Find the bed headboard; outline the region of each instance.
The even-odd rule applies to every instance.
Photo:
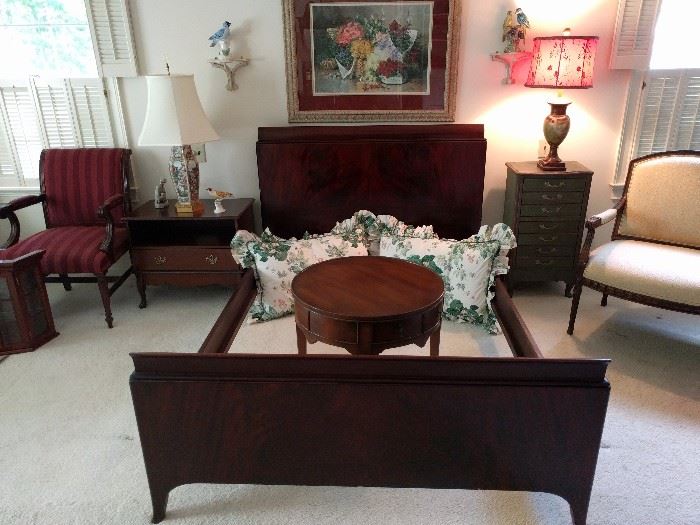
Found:
[[[305,232],[320,233],[329,231],[337,221],[348,218],[357,210],[366,209],[376,214],[390,214],[409,224],[432,224],[440,237],[463,238],[476,232],[480,225],[484,183],[486,145],[483,124],[470,125],[307,126],[259,128],[257,151],[261,206],[263,227],[269,227],[274,234],[284,237],[299,236]]]

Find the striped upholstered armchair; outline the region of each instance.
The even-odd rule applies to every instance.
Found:
[[[46,250],[40,266],[47,282],[61,282],[68,291],[73,283],[97,282],[105,311],[105,320],[111,329],[113,320],[110,303],[111,294],[124,282],[131,272],[131,266],[121,277],[106,276],[109,269],[129,248],[127,229],[121,224],[121,218],[130,211],[129,187],[131,151],[127,149],[105,148],[84,148],[80,149],[47,149],[41,152],[39,175],[41,191],[39,195],[19,197],[0,209],[0,219],[9,219],[11,227],[10,237],[0,248],[0,259],[12,259],[36,250]],[[46,229],[20,241],[20,225],[15,211],[42,202]],[[79,276],[74,274],[93,274]]]

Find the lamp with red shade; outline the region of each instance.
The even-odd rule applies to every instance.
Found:
[[[549,146],[548,156],[538,161],[539,168],[545,171],[564,171],[565,163],[558,157],[558,148],[567,135],[570,127],[570,119],[565,110],[571,101],[562,96],[562,89],[584,89],[592,87],[594,62],[598,39],[594,36],[568,36],[565,29],[565,36],[545,37],[537,37],[533,39],[533,58],[525,86],[536,88],[557,88],[557,98],[548,101],[551,107],[551,112],[545,119],[543,127],[545,138]]]

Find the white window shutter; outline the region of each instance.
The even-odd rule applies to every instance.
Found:
[[[35,77],[31,81],[43,135],[44,144],[49,148],[65,148],[76,147],[80,146],[80,139],[74,126],[74,117],[65,80],[61,79],[42,80]]]
[[[700,150],[700,70],[659,70],[649,72],[642,98],[634,157],[670,150],[687,149]]]
[[[114,147],[115,143],[112,131],[106,91],[101,79],[68,79],[67,85],[70,92],[76,129],[80,138],[80,146],[85,147]]]
[[[630,69],[647,70],[651,55],[654,31],[661,0],[619,0],[618,8],[610,62],[610,69]]]
[[[27,82],[22,85],[4,82],[0,86],[0,185],[5,186],[20,186],[38,185],[38,166],[39,154],[42,148],[42,141],[36,117],[32,95]]]
[[[85,4],[92,37],[98,72],[101,77],[134,77],[138,75],[135,47],[132,31],[128,0],[85,0]]]

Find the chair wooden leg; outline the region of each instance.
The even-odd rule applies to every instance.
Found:
[[[607,293],[603,293],[600,304],[604,307],[607,306],[608,295]]]
[[[113,328],[113,319],[111,309],[111,300],[108,282],[105,275],[96,275],[96,276],[105,312],[105,320],[109,328]]]
[[[569,322],[567,330],[567,335],[572,335],[574,330],[574,326],[576,318],[579,305],[580,298],[582,290],[582,286],[580,283],[576,283],[575,287],[574,287],[572,303]]]
[[[59,274],[60,279],[61,278],[63,286],[66,291],[70,291],[72,290],[72,286],[69,278],[67,274]]]

